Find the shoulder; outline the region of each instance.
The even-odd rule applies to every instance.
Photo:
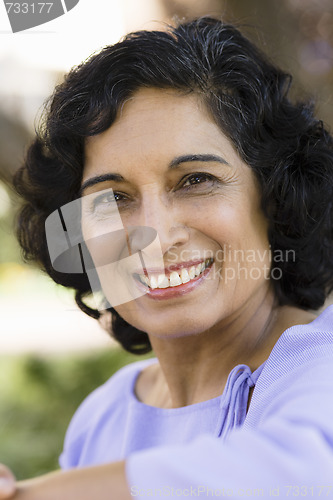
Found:
[[[135,381],[144,368],[154,361],[150,359],[148,360],[138,361],[124,366],[113,375],[101,386],[96,389],[91,393],[87,397],[78,408],[73,418],[72,422],[77,423],[78,419],[83,418],[85,420],[91,413],[96,414],[100,410],[104,410],[107,406],[108,408],[120,400],[124,403],[127,398],[131,396],[134,388]]]
[[[276,358],[283,357],[284,365],[288,360],[293,359],[292,366],[295,366],[296,358],[300,362],[314,358],[333,354],[333,304],[323,311],[312,321],[307,324],[296,325],[286,329],[281,336],[272,351],[270,358]]]
[[[262,374],[270,372],[275,378],[284,374],[293,372],[297,367],[303,367],[308,363],[312,363],[327,358],[333,358],[333,304],[324,310],[321,314],[310,323],[303,325],[296,325],[285,330],[275,345],[266,363]]]
[[[89,394],[80,405],[73,416],[66,433],[65,444],[77,440],[96,424],[106,413],[110,416],[114,412],[118,413],[126,407],[132,397],[136,379],[145,367],[156,361],[152,359],[148,359],[132,363],[123,367],[113,375],[102,385]]]
[[[333,306],[329,306],[313,321],[305,325],[296,325],[286,329],[275,345],[270,355],[264,364],[254,390],[249,412],[249,421],[254,417],[260,419],[263,413],[271,407],[273,402],[292,401],[303,392],[307,397],[307,404],[312,405],[318,392],[332,393],[333,389]]]

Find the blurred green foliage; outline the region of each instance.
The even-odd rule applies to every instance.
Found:
[[[61,452],[65,433],[70,420],[77,407],[89,393],[104,382],[121,367],[129,363],[149,356],[134,356],[116,347],[102,352],[98,351],[93,354],[67,357],[58,357],[42,358],[33,356],[0,358],[0,461],[10,467],[19,479],[34,477],[58,468],[58,457]]]

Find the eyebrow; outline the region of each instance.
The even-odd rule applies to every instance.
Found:
[[[101,175],[95,176],[85,181],[82,185],[79,192],[80,196],[81,196],[84,190],[94,185],[107,181],[111,181],[120,182],[124,181],[124,177],[119,174],[109,173]]]
[[[183,163],[196,162],[217,162],[222,164],[229,165],[226,160],[221,157],[217,155],[211,154],[190,154],[186,155],[182,155],[173,159],[169,165],[169,169],[173,169],[176,168]],[[124,177],[119,174],[111,173],[95,176],[85,181],[82,185],[79,192],[80,196],[83,194],[84,190],[97,184],[107,181],[121,182],[125,181]]]
[[[184,155],[174,158],[169,165],[169,168],[172,169],[178,167],[180,164],[190,162],[217,162],[223,164],[229,165],[225,159],[217,155],[213,154],[190,154],[188,155]]]

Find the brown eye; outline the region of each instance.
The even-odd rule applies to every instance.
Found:
[[[185,188],[193,186],[200,184],[208,183],[211,185],[216,179],[212,176],[210,174],[202,173],[196,173],[188,176],[184,179],[181,187],[185,187]]]
[[[113,205],[116,203],[123,201],[124,197],[121,193],[114,192],[112,193],[107,193],[97,197],[94,201],[94,208],[96,208],[100,206],[104,207],[109,205]]]

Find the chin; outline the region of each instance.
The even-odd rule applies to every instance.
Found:
[[[132,325],[145,332],[151,337],[163,339],[179,338],[183,338],[201,334],[211,326],[204,322],[200,321],[193,319],[190,321],[185,318],[172,318],[172,321],[150,321],[148,326],[147,324],[147,320],[140,322],[131,322]]]

